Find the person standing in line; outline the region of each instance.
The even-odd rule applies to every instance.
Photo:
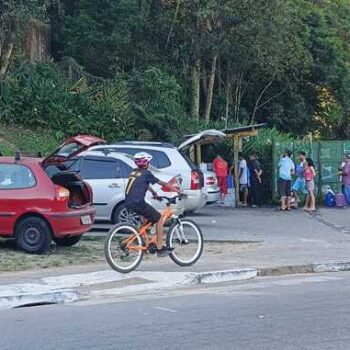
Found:
[[[249,158],[249,164],[248,166],[250,174],[250,184],[251,194],[252,208],[257,207],[261,205],[261,190],[262,180],[261,175],[262,177],[262,171],[260,162],[258,161],[256,153],[252,153]]]
[[[315,188],[315,184],[314,180],[316,176],[315,166],[313,160],[310,158],[306,158],[305,168],[304,171],[304,175],[306,183],[306,188],[308,192],[305,205],[304,210],[309,211],[311,212],[316,211]]]
[[[227,181],[228,177],[228,163],[219,155],[214,159],[213,164],[213,169],[217,177],[218,183],[219,189],[220,187],[221,199],[221,205],[224,205],[226,196],[228,192],[228,185]]]
[[[346,153],[343,158],[343,160],[339,169],[338,168],[340,177],[341,188],[342,188],[341,192],[345,195],[344,191],[344,187],[342,179],[343,177],[343,170],[346,164]]]
[[[347,154],[345,157],[345,164],[342,171],[342,181],[343,191],[347,204],[350,205],[350,154]]]
[[[292,188],[294,196],[296,203],[295,202],[296,207],[298,207],[301,201],[300,196],[300,194],[307,195],[306,184],[304,175],[305,161],[306,157],[306,153],[302,151],[300,151],[298,156],[299,162],[299,163],[296,167],[296,175],[297,177],[294,183]]]
[[[286,150],[279,162],[279,174],[278,187],[279,193],[281,197],[281,210],[284,211],[286,210],[291,211],[291,186],[292,176],[295,172],[295,167],[294,163],[291,158],[292,154],[291,150]]]
[[[247,163],[242,154],[243,153],[239,153],[239,187],[240,193],[243,199],[242,205],[243,207],[247,207],[248,191],[248,168]]]

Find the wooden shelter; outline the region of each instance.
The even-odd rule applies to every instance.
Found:
[[[213,133],[214,130],[207,130],[211,132],[206,135],[204,130],[201,134],[197,134],[201,136],[195,141],[196,135],[186,135],[185,138],[189,139],[193,138],[195,140],[191,144],[189,151],[191,158],[199,165],[202,161],[202,146],[205,145],[210,144],[217,140],[226,138],[231,139],[233,143],[234,155],[234,163],[235,169],[238,169],[238,159],[239,153],[242,149],[242,142],[243,138],[257,136],[260,129],[267,127],[267,123],[261,123],[263,124],[258,124],[247,126],[232,128],[224,130],[217,131],[218,134]],[[236,201],[240,200],[239,199],[239,186],[235,185],[236,197]],[[239,184],[239,172],[235,171],[235,184]]]

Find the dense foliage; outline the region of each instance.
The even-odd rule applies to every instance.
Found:
[[[10,59],[0,57],[3,73],[1,78],[0,121],[52,128],[62,133],[88,132],[101,135],[109,139],[131,137],[146,139],[177,140],[181,134],[201,128],[208,124],[228,125],[266,122],[280,130],[298,136],[303,136],[310,132],[322,138],[350,138],[350,4],[348,0],[191,0],[23,0],[19,1],[1,0],[0,18],[2,27],[7,29],[7,37],[1,41],[3,48],[8,48],[10,38],[15,45]],[[21,53],[20,37],[18,30],[11,32],[13,24],[33,17],[51,24],[53,62],[37,64],[23,63],[24,57]]]

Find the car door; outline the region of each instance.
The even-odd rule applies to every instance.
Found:
[[[101,220],[110,220],[111,214],[115,205],[124,199],[124,197],[126,182],[124,171],[123,164],[120,160],[110,157],[83,156],[81,161],[80,176],[92,187],[93,193],[93,203],[97,211],[96,219]]]
[[[85,151],[90,147],[98,145],[105,144],[104,140],[93,136],[87,135],[78,135],[71,138],[66,141],[53,152],[49,156],[42,160],[42,164],[44,168],[46,168],[51,165],[56,165],[61,164],[75,157]]]
[[[0,233],[5,236],[11,236],[13,233],[15,223],[19,216],[26,213],[29,204],[35,206],[36,202],[40,202],[42,206],[45,198],[36,199],[43,193],[38,190],[40,186],[37,186],[37,180],[31,168],[23,164],[9,163],[0,163]]]

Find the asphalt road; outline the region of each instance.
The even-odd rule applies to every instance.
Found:
[[[108,349],[188,349],[291,350],[322,350],[327,349],[348,350],[350,346],[350,273],[295,276],[255,280],[244,284],[228,284],[205,287],[196,287],[140,297],[121,300],[110,300],[103,303],[89,302],[66,305],[44,306],[4,311],[0,311],[0,349],[4,350],[99,349],[103,350]]]

